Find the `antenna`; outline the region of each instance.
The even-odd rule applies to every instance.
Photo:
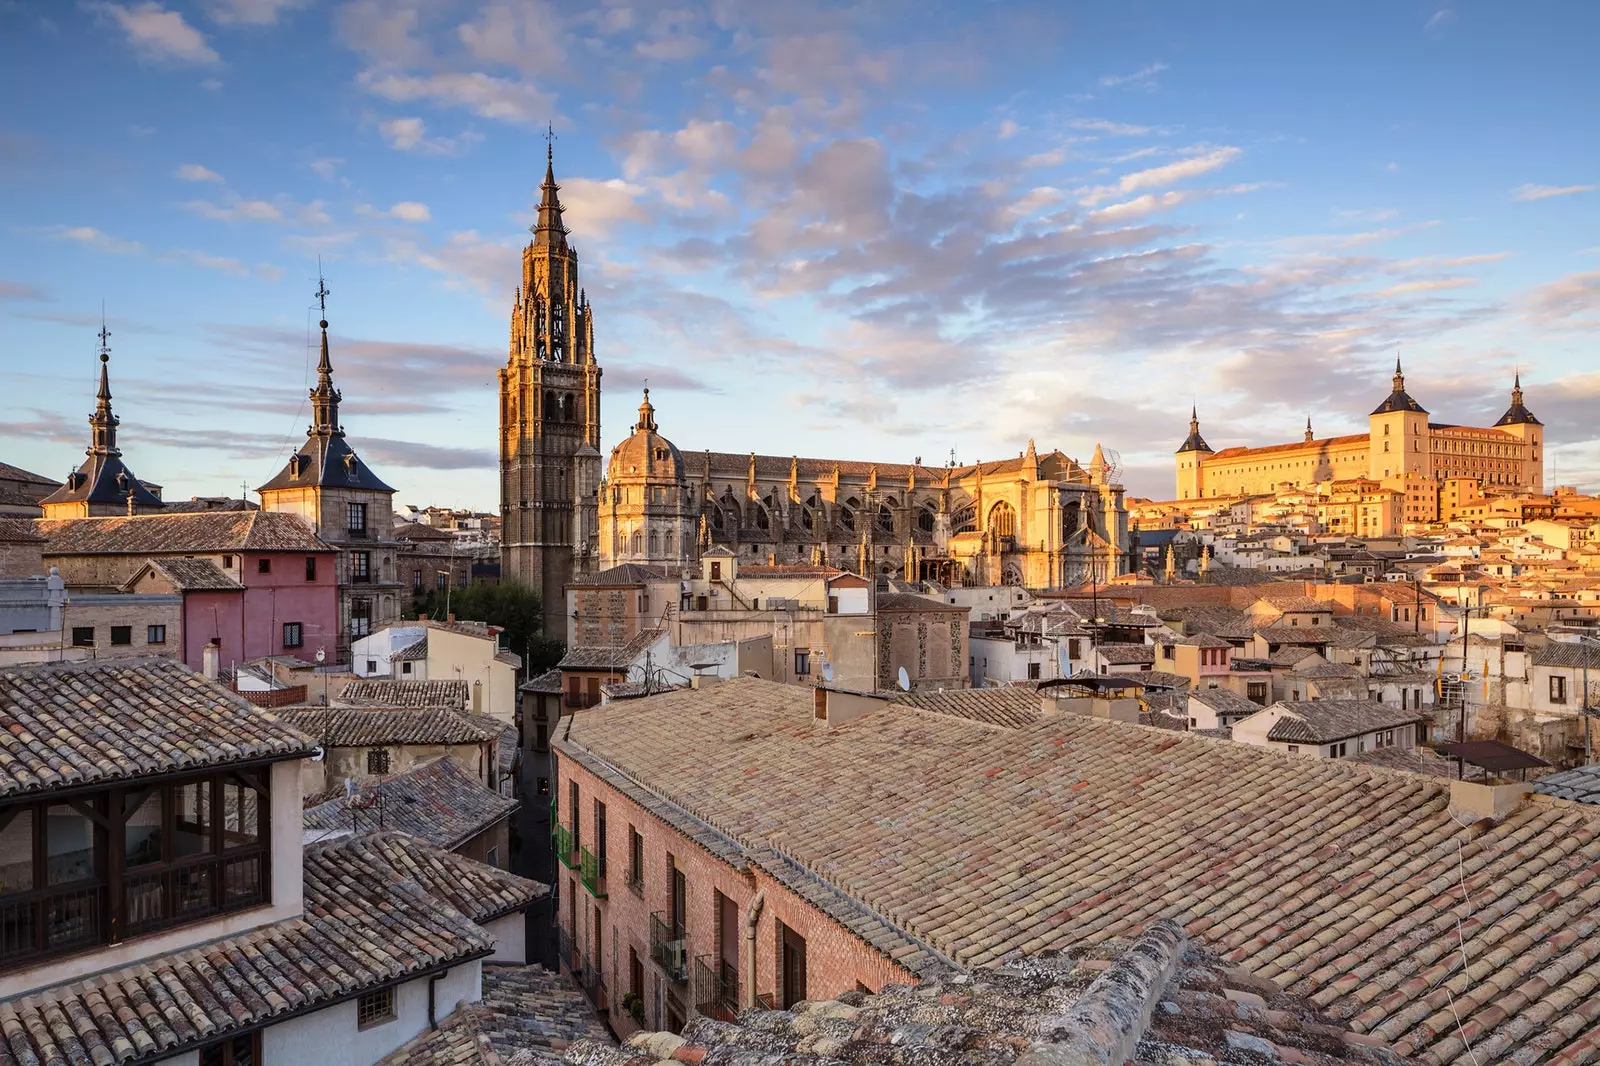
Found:
[[[902,666],[898,672],[898,684],[900,689],[904,691],[910,691],[910,680],[906,668]]]

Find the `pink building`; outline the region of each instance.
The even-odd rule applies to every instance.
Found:
[[[204,646],[215,639],[219,645],[219,662],[224,665],[272,655],[290,655],[313,663],[319,650],[334,662],[338,632],[338,590],[334,550],[315,536],[309,524],[297,515],[250,510],[39,521],[35,526],[48,542],[43,551],[47,564],[58,566],[70,590],[180,594],[183,598],[181,645],[185,664],[201,670]]]

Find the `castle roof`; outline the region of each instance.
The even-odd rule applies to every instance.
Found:
[[[1405,391],[1403,375],[1399,359],[1397,358],[1391,393],[1371,414],[1376,415],[1399,412],[1428,413],[1425,409]]]
[[[1510,406],[1505,413],[1494,425],[1499,426],[1520,425],[1524,424],[1537,425],[1543,424],[1530,412],[1524,404],[1522,390],[1520,384],[1520,372],[1516,376]]]

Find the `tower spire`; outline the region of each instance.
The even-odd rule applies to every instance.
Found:
[[[567,232],[562,219],[563,207],[557,196],[560,188],[553,174],[553,127],[547,127],[547,171],[541,187],[541,196],[536,223],[532,228],[535,246],[565,249]]]
[[[1405,391],[1404,378],[1399,354],[1397,352],[1394,376],[1392,381],[1394,393],[1399,393]]]
[[[334,386],[328,339],[328,321],[326,317],[326,298],[332,293],[327,288],[319,265],[318,289],[314,295],[319,300],[319,308],[322,316],[319,322],[321,333],[317,386],[309,392],[313,407],[313,422],[309,432],[316,436],[343,436],[343,431],[339,424],[338,409],[342,396]]]
[[[96,408],[90,419],[92,430],[92,444],[85,454],[113,456],[121,455],[116,443],[116,429],[120,421],[112,411],[112,396],[109,384],[108,364],[110,355],[109,338],[111,334],[106,325],[102,308],[102,327],[98,334],[100,345],[98,350],[100,366]]]
[[[1314,436],[1310,414],[1308,414],[1306,422],[1304,441],[1308,443],[1314,441]]]

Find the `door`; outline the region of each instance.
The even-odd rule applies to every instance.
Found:
[[[806,948],[804,938],[787,926],[781,926],[782,933],[781,952],[781,967],[782,983],[780,1007],[786,1010],[806,998]]]

